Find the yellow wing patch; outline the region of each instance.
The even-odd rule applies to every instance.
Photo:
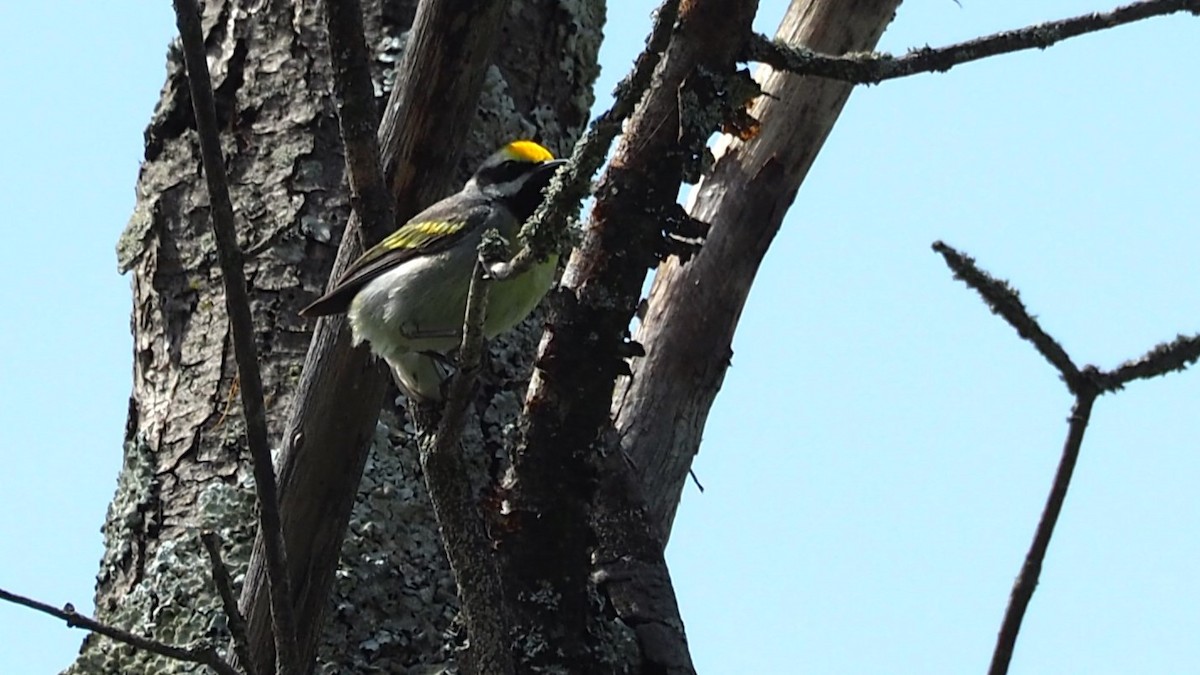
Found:
[[[554,159],[553,154],[547,149],[541,145],[533,141],[527,140],[518,140],[507,144],[504,148],[504,152],[514,159],[536,164],[548,161]]]
[[[379,248],[388,251],[397,250],[418,249],[423,248],[431,242],[456,233],[462,228],[464,223],[459,221],[434,220],[408,223],[387,237],[380,243]]]

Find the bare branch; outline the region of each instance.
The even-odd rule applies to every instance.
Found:
[[[119,628],[113,627],[76,612],[72,605],[68,604],[62,609],[4,590],[0,588],[0,600],[5,600],[50,615],[66,622],[69,627],[81,628],[149,652],[175,660],[207,666],[220,675],[242,675],[237,670],[221,659],[213,647],[180,647],[167,644],[131,633]]]
[[[559,248],[568,215],[575,212],[590,190],[590,179],[602,163],[622,123],[642,97],[669,37],[678,13],[678,0],[668,0],[657,12],[651,35],[633,70],[617,88],[613,106],[593,122],[585,136],[576,143],[569,166],[559,171],[537,213],[521,228],[522,248],[510,261],[487,263],[482,255],[474,271],[467,302],[462,345],[458,354],[459,370],[451,383],[437,433],[423,450],[421,460],[430,494],[442,531],[446,550],[456,577],[477,671],[498,673],[515,672],[508,638],[505,602],[496,560],[489,553],[492,545],[465,471],[458,442],[466,410],[481,360],[483,339],[482,332],[489,286],[483,275],[501,281],[522,274],[538,261]]]
[[[251,675],[257,675],[252,667],[246,635],[246,623],[238,607],[237,599],[229,572],[222,559],[220,551],[221,543],[219,535],[212,531],[205,531],[200,534],[200,539],[209,557],[213,580],[219,595],[232,637],[233,649],[242,666]]]
[[[1098,390],[1093,389],[1078,393],[1069,420],[1069,428],[1062,455],[1055,477],[1032,542],[1013,587],[998,636],[988,675],[1004,675],[1008,670],[1016,640],[1027,608],[1038,583],[1042,567],[1055,526],[1061,512],[1079,454],[1083,438]]]
[[[377,138],[379,119],[374,97],[374,89],[368,64],[369,58],[359,0],[325,2],[325,22],[328,30],[333,74],[333,97],[344,147],[352,209],[368,232],[387,233],[396,226],[395,210],[382,173],[379,144]]]
[[[876,84],[883,81],[925,72],[945,72],[957,65],[1002,54],[1031,49],[1044,49],[1066,39],[1154,17],[1181,12],[1200,14],[1200,0],[1145,0],[1116,8],[1109,12],[1088,14],[1007,31],[936,49],[927,47],[911,50],[902,57],[885,54],[869,53],[834,56],[782,44],[756,34],[749,41],[746,59],[766,63],[777,69],[858,84]]]
[[[1036,319],[1031,316],[1020,299],[1018,292],[1006,282],[995,278],[977,267],[974,260],[942,242],[937,240],[932,246],[933,250],[941,254],[958,279],[977,291],[992,311],[1001,316],[1015,329],[1021,337],[1031,342],[1049,363],[1058,370],[1072,392],[1078,394],[1084,382],[1083,375],[1060,344],[1042,329]]]
[[[995,313],[999,314],[1039,351],[1060,373],[1075,397],[1063,453],[1033,540],[1012,590],[997,639],[988,675],[1004,675],[1008,671],[1017,637],[1025,614],[1036,587],[1052,535],[1063,506],[1095,400],[1099,395],[1121,389],[1125,383],[1182,370],[1200,358],[1200,336],[1179,337],[1171,343],[1158,345],[1145,355],[1110,372],[1103,372],[1090,365],[1079,371],[1063,348],[1041,329],[1022,304],[1016,291],[1007,284],[978,269],[974,260],[939,241],[933,244],[933,249],[942,255],[957,277],[979,292]]]
[[[695,674],[669,569],[665,560],[665,539],[641,493],[641,486],[628,459],[621,450],[613,434],[612,442],[601,462],[599,487],[593,506],[593,526],[597,534],[592,579],[624,623],[634,631],[644,659],[655,668],[644,670],[672,675],[691,675]]]
[[[1129,382],[1140,379],[1147,379],[1183,370],[1200,359],[1200,336],[1178,336],[1174,341],[1158,345],[1139,358],[1126,362],[1114,370],[1098,373],[1097,380],[1104,392],[1119,390]]]
[[[273,465],[268,440],[262,385],[254,336],[254,328],[245,281],[242,253],[237,242],[233,211],[229,194],[216,119],[215,107],[205,53],[198,6],[194,0],[174,0],[177,23],[181,36],[211,207],[211,217],[225,289],[226,307],[229,318],[240,382],[240,387],[259,508],[260,531],[264,533],[275,646],[278,653],[278,673],[289,675],[299,673],[293,601],[283,540]]]
[[[1021,337],[1031,342],[1037,349],[1062,375],[1073,394],[1094,390],[1099,394],[1120,390],[1129,382],[1140,379],[1147,379],[1183,370],[1200,359],[1200,336],[1179,336],[1172,342],[1158,345],[1142,356],[1123,364],[1114,370],[1104,371],[1090,366],[1080,371],[1062,347],[1042,329],[1021,302],[1018,292],[1005,281],[996,279],[977,267],[974,260],[938,240],[932,246],[935,251],[941,254],[957,277],[980,294],[993,312],[1000,315],[1017,330]]]

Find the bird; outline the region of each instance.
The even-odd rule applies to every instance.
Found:
[[[467,295],[483,232],[494,229],[509,242],[511,254],[520,226],[536,210],[552,177],[566,161],[555,158],[547,148],[532,140],[515,140],[504,145],[484,161],[459,192],[445,198],[417,214],[351,264],[326,293],[298,312],[306,318],[346,313],[351,328],[353,346],[368,343],[373,353],[389,365],[400,387],[411,400],[425,402],[442,400],[442,389],[451,371],[447,357],[461,342]],[[496,282],[490,292],[483,328],[484,336],[490,339],[513,328],[535,308],[553,284],[558,255],[552,255],[516,277]]]

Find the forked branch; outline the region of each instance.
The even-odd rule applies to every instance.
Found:
[[[1007,282],[995,278],[977,267],[973,259],[938,240],[932,248],[941,255],[958,278],[977,291],[992,310],[1004,318],[1056,368],[1075,397],[1069,420],[1069,427],[1061,458],[1032,542],[1013,586],[993,653],[988,675],[1003,675],[1007,673],[1023,618],[1036,587],[1053,532],[1063,506],[1095,400],[1100,395],[1121,389],[1128,382],[1182,370],[1200,358],[1200,336],[1180,337],[1170,343],[1157,346],[1141,357],[1110,371],[1102,371],[1093,366],[1078,368],[1059,344],[1041,328],[1037,320],[1028,313],[1015,290]]]

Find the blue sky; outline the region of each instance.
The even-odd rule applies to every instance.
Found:
[[[1200,333],[1198,193],[1200,21],[1187,15],[1146,21],[1062,44],[855,91],[801,192],[762,269],[735,340],[733,364],[710,420],[695,468],[707,491],[687,490],[668,555],[700,672],[950,673],[985,672],[999,621],[1057,463],[1071,400],[1052,369],[950,274],[928,245],[944,238],[1020,288],[1027,303],[1078,361],[1110,367],[1180,333]],[[0,587],[89,611],[105,509],[115,486],[131,371],[128,280],[117,275],[113,246],[131,210],[144,129],[164,78],[165,46],[175,31],[169,3],[47,3],[0,3],[1,191],[9,226],[0,255],[0,293],[7,318],[0,334]],[[1200,660],[1200,580],[1195,573],[1200,522],[1200,376],[1187,373],[1140,384],[1098,402],[1070,494],[1016,650],[1013,673],[1185,672]],[[889,51],[946,43],[1029,23],[1110,7],[1092,0],[1003,3],[909,0],[882,43]],[[0,604],[0,673],[54,673],[71,662],[83,633],[23,609]],[[602,94],[623,74],[647,30],[651,2],[622,3],[603,53]],[[764,0],[760,28],[771,33],[786,3]]]

